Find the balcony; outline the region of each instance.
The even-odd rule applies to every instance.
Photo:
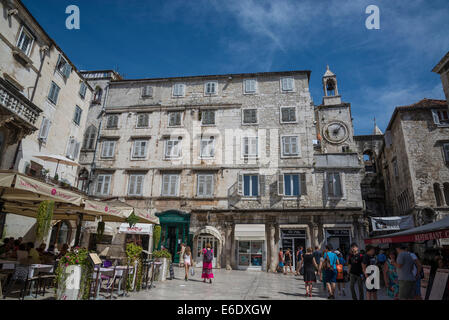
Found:
[[[25,97],[12,85],[0,77],[0,103],[1,109],[0,114],[2,118],[1,125],[3,125],[7,122],[15,122],[15,124],[26,129],[33,131],[37,130],[35,125],[42,110],[31,102]]]

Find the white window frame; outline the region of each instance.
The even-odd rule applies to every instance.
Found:
[[[95,187],[95,194],[98,195],[107,196],[105,195],[110,195],[112,178],[112,174],[99,174],[97,177]],[[107,189],[105,193],[105,181],[107,177],[109,181],[108,180]],[[99,193],[98,188],[100,181],[101,179],[101,190]]]
[[[252,125],[258,125],[259,123],[259,113],[257,108],[245,108],[244,110],[243,108],[241,113],[242,119],[242,125],[247,125],[245,126]],[[243,120],[245,120],[245,115],[244,117],[245,111],[249,111],[250,110],[255,110],[256,112],[256,122],[252,123],[247,123]]]
[[[449,126],[449,112],[446,107],[445,109],[432,109],[432,114],[434,122],[437,126],[445,127]],[[445,112],[448,117],[448,119],[442,119],[446,121],[442,122],[440,118],[440,113],[443,113],[441,112]]]
[[[325,172],[325,181],[326,197],[329,199],[345,199],[346,194],[345,193],[344,173],[342,172]],[[339,175],[340,185],[341,195],[334,195],[336,194],[330,195],[329,192],[329,183],[330,175],[334,175],[337,174]],[[333,189],[335,189],[334,186]]]
[[[281,106],[280,109],[280,123],[283,124],[293,124],[298,123],[298,108],[295,106]],[[295,120],[293,121],[283,121],[283,115],[282,113],[284,109],[292,109],[293,107],[295,115]]]
[[[107,115],[106,124],[106,129],[108,129],[115,130],[119,128],[120,116],[119,114],[109,114]],[[117,125],[115,126],[111,126],[110,128],[109,123],[109,119],[113,117],[117,117]]]
[[[132,150],[131,159],[136,160],[144,160],[146,159],[148,154],[148,150],[149,140],[145,139],[138,139],[133,141],[133,145]],[[141,150],[143,141],[145,144],[143,155],[141,151],[138,155],[136,155],[136,150],[138,147],[140,152]],[[140,144],[140,146],[136,146],[139,144]]]
[[[179,197],[180,183],[180,174],[168,173],[163,173],[161,176],[161,196],[170,197]],[[168,193],[164,193],[164,189],[165,181],[166,178],[168,178]],[[176,182],[175,188],[175,192],[174,194],[171,192],[172,188],[172,183]]]
[[[16,47],[20,49],[25,55],[29,56],[31,52],[31,50],[34,44],[35,39],[31,32],[27,30],[28,29],[24,26],[22,26],[20,31],[19,36],[17,40]],[[22,47],[23,43],[21,45],[20,41],[21,43],[22,34],[24,34],[30,38],[31,40],[27,48],[25,52]]]
[[[85,82],[81,82],[80,87],[79,94],[82,99],[85,99],[86,94],[87,90],[87,86]]]
[[[243,82],[243,93],[248,95],[255,94],[258,92],[258,83],[256,79],[244,79]],[[254,91],[247,91],[247,83],[251,81],[254,81]]]
[[[302,176],[304,173],[304,179],[306,179],[306,177],[305,173],[301,172],[284,172],[278,174],[278,195],[279,195],[286,198],[294,198],[301,197],[305,194],[303,189],[302,191]],[[288,195],[286,194],[285,189],[286,191],[285,184],[285,175],[289,175],[291,176],[296,175],[298,176],[298,180],[299,186],[298,185],[299,194],[298,196],[292,195],[294,194]],[[290,180],[291,185],[290,188],[292,193],[294,188],[293,179]]]
[[[172,96],[175,97],[185,97],[186,84],[184,83],[176,83],[173,85],[172,92]],[[179,93],[179,88],[181,88],[182,93]]]
[[[183,123],[183,112],[181,111],[171,111],[167,113],[168,117],[168,127],[182,127]],[[170,122],[172,113],[173,114],[179,114],[179,118],[180,118],[179,124],[172,125]]]
[[[216,124],[216,110],[214,109],[209,109],[207,110],[201,110],[201,126],[215,126]],[[213,123],[209,123],[205,124],[204,122],[205,116],[203,115],[207,112],[212,112],[214,115],[214,121]]]
[[[296,158],[301,157],[300,142],[299,140],[300,136],[298,135],[282,135],[281,138],[281,157],[284,158]],[[291,153],[286,154],[285,145],[284,141],[288,138],[296,138],[296,144],[297,152],[295,153]],[[292,144],[290,141],[290,149]]]
[[[197,174],[197,197],[204,198],[212,198],[214,194],[214,174],[208,173],[201,173]],[[205,179],[210,179],[210,193],[207,193],[207,180]],[[202,183],[204,184],[202,188],[204,193],[200,193],[200,185],[201,187],[200,179],[203,178],[204,180]]]
[[[204,95],[207,96],[218,95],[218,81],[207,81],[204,85]],[[214,90],[213,92],[209,92],[208,90],[208,86],[213,84]]]
[[[59,96],[60,90],[61,88],[53,81],[52,80],[50,87],[49,93],[47,97],[47,98],[53,105],[57,105],[57,103]],[[51,96],[52,91],[55,92],[51,89],[55,88],[56,92],[56,93],[53,94],[53,96]],[[54,95],[56,97],[53,97]]]
[[[215,137],[211,137],[209,138],[202,138],[200,141],[200,147],[199,158],[202,159],[213,159],[215,156]],[[208,146],[207,151],[210,151],[210,148],[212,148],[212,155],[211,157],[210,152],[207,152],[206,155],[203,155],[203,143],[208,143]],[[211,142],[211,147],[210,145]]]
[[[59,74],[65,79],[67,79],[69,78],[72,71],[72,67],[64,57],[62,54],[59,54],[59,57],[56,65],[56,69]],[[59,66],[62,60],[64,63],[62,70],[59,67]]]
[[[177,159],[181,158],[181,154],[182,140],[180,139],[165,139],[164,144],[164,159]],[[169,154],[167,154],[168,148],[170,143],[174,144],[172,146],[171,153]],[[175,142],[176,142],[177,148],[177,155],[173,154],[173,147],[175,146]]]
[[[241,149],[242,159],[257,159],[259,156],[259,138],[256,136],[245,136],[247,137],[242,137],[241,143],[242,147]],[[251,146],[255,145],[251,142],[254,139],[256,139],[256,152],[255,154],[250,151],[254,151],[255,150],[251,150]],[[248,151],[247,155],[245,152],[246,146],[246,140],[248,143]]]
[[[294,77],[281,77],[280,80],[280,86],[281,92],[285,92],[286,93],[291,92],[295,92],[295,81]],[[285,79],[291,79],[292,81],[292,88],[290,89],[285,89],[283,83]]]
[[[261,196],[260,183],[260,175],[257,173],[246,173],[244,174],[239,174],[238,179],[241,180],[241,189],[239,188],[241,191],[241,196],[246,199],[253,199],[258,198]],[[258,177],[257,182],[257,196],[252,195],[253,187],[252,179],[250,177],[250,182],[249,195],[245,195],[245,181],[244,177],[246,176],[256,176]]]
[[[145,128],[149,128],[150,126],[150,114],[148,113],[137,113],[136,120],[136,128],[140,129]],[[139,126],[139,119],[141,116],[145,116],[147,118],[146,125],[142,126]]]
[[[135,174],[131,173],[133,174],[129,174],[128,185],[128,195],[131,196],[142,196],[143,194],[144,182],[145,178],[145,174]],[[137,189],[138,179],[141,179],[140,186],[140,192],[141,193],[137,192]],[[133,181],[134,178],[134,183]]]
[[[81,123],[82,115],[83,111],[77,104],[75,107],[75,111],[73,121],[78,127]],[[79,120],[78,117],[78,113],[79,115]]]
[[[102,143],[101,158],[104,159],[113,159],[115,155],[116,140],[104,140]],[[107,154],[105,154],[106,152],[106,147],[108,148],[107,151],[108,150]],[[112,148],[112,152],[111,150]]]
[[[142,87],[141,97],[145,98],[152,97],[153,97],[153,90],[154,90],[152,86],[150,85],[146,85]]]

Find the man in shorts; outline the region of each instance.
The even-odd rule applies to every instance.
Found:
[[[397,248],[396,249],[398,255],[396,261],[392,261],[392,264],[396,266],[398,275],[399,285],[399,300],[410,300],[414,299],[416,288],[416,278],[413,272],[413,268],[415,264],[414,260],[410,254],[407,250],[407,246],[408,245],[404,244]]]

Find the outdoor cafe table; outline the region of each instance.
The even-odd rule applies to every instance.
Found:
[[[14,266],[20,262],[13,260],[4,260],[0,259],[0,264],[1,268],[0,269],[5,270],[12,270],[16,267]]]

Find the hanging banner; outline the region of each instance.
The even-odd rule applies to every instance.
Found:
[[[122,223],[119,229],[119,233],[134,234],[152,234],[153,225],[151,224],[146,224],[138,223],[132,227],[130,227],[128,223]]]
[[[371,217],[372,227],[372,231],[392,231],[405,230],[409,229],[414,228],[414,220],[412,215],[407,216],[385,217]]]

